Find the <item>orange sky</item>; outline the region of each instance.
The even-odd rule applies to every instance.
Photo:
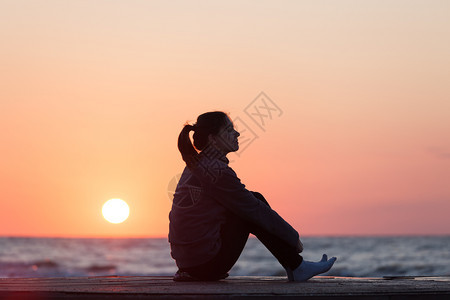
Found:
[[[259,138],[238,154],[230,154],[231,165],[248,188],[263,193],[274,208],[298,229],[301,235],[402,234],[450,234],[450,120],[450,73],[450,1],[221,1],[29,1],[7,0],[0,3],[0,159],[0,236],[167,236],[170,203],[167,191],[170,180],[182,171],[184,165],[176,147],[177,136],[184,123],[209,110],[224,110],[247,124]],[[262,131],[244,110],[263,90],[283,112],[267,122]],[[130,218],[122,224],[110,224],[101,217],[101,205],[110,198],[122,198],[130,205]]]

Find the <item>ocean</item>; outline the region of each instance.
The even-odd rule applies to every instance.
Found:
[[[90,239],[68,238],[31,238],[5,237],[0,239],[0,278],[35,277],[98,276],[113,275],[144,275],[173,275],[177,269],[171,256],[167,239]],[[379,277],[388,276],[435,276],[450,275],[450,236],[426,236],[422,237],[302,237],[304,248],[303,257],[307,260],[316,261],[320,259],[323,253],[339,258],[331,271],[326,274],[332,276]],[[271,276],[284,276],[285,272],[275,259],[256,238],[252,237],[248,242],[244,251],[237,263],[230,272],[230,276],[250,275]]]

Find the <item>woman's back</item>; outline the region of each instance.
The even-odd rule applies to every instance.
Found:
[[[188,267],[203,263],[210,259],[217,253],[220,246],[220,228],[225,222],[226,209],[217,203],[202,185],[199,179],[194,176],[186,166],[183,172],[174,194],[173,202],[171,211],[169,215],[169,241],[171,244],[171,251],[172,257],[176,260],[178,267]]]

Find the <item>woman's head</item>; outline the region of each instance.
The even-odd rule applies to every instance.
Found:
[[[180,134],[178,141],[178,147],[184,159],[184,155],[194,155],[198,153],[193,147],[189,135],[190,130],[194,130],[193,141],[194,139],[194,145],[197,150],[201,151],[209,145],[212,145],[225,154],[233,151],[237,151],[239,147],[237,140],[239,133],[235,130],[229,117],[226,113],[219,111],[214,111],[202,114],[198,117],[196,123],[193,125],[186,124]]]
[[[210,136],[215,136],[220,133],[223,128],[228,125],[229,119],[228,115],[226,113],[219,111],[212,111],[214,112],[209,112],[199,115],[196,122],[193,126],[194,133],[193,136],[194,144],[195,148],[201,151],[207,146],[210,141]]]

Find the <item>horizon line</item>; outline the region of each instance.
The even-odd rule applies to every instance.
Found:
[[[100,235],[33,235],[0,235],[0,238],[25,238],[34,239],[32,238],[40,239],[38,238],[45,239],[45,238],[52,239],[168,239],[168,236],[158,235],[147,235],[137,236],[122,236]],[[314,234],[302,235],[299,239],[306,238],[364,238],[368,237],[371,238],[396,237],[450,237],[450,233],[429,233],[425,234],[421,233],[416,234],[408,233],[392,233],[388,234]],[[253,234],[248,238],[256,238]]]

